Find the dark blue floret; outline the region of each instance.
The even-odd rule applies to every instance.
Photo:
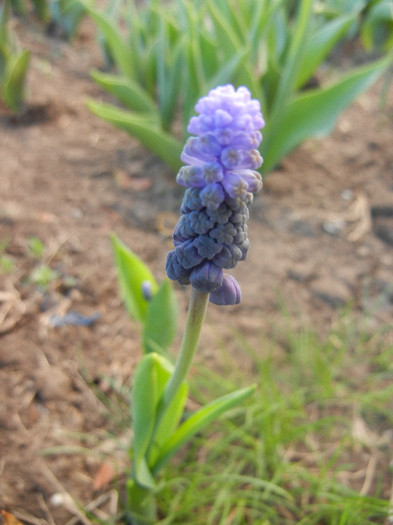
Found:
[[[221,244],[232,244],[234,235],[238,232],[232,223],[228,222],[225,224],[219,224],[209,232],[209,236],[214,239]]]
[[[192,268],[198,265],[203,261],[204,257],[198,253],[198,249],[194,244],[195,241],[189,240],[181,245],[177,246],[175,250],[178,262],[187,270]]]
[[[211,210],[207,209],[206,212],[209,217],[217,223],[220,224],[225,224],[228,220],[232,213],[232,209],[224,202],[217,209],[213,210]]]
[[[201,235],[194,239],[193,244],[197,251],[199,256],[203,259],[210,260],[221,251],[222,245],[217,242],[208,235]]]
[[[205,262],[197,267],[191,272],[190,279],[191,284],[197,289],[201,292],[208,293],[215,290],[221,286],[223,279],[223,274],[222,270],[213,263],[209,262]]]
[[[237,264],[242,258],[242,252],[238,246],[234,245],[223,245],[222,250],[214,257],[213,262],[221,268],[229,269],[234,268]]]

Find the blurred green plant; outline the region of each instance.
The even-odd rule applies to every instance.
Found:
[[[19,16],[26,16],[30,14],[30,7],[32,6],[34,14],[38,17],[38,19],[48,25],[49,30],[55,30],[68,40],[72,40],[76,35],[80,24],[85,14],[85,10],[81,4],[73,0],[11,0],[12,11]]]
[[[26,77],[29,65],[30,57],[29,51],[25,50],[20,50],[10,26],[11,16],[11,5],[10,0],[5,0],[0,7],[0,92],[1,98],[5,105],[14,113],[18,113],[22,109],[25,99]]]
[[[289,152],[308,138],[322,136],[331,132],[339,115],[362,92],[372,85],[392,62],[391,54],[352,69],[311,89],[320,66],[358,20],[361,2],[346,2],[348,9],[330,10],[329,17],[322,15],[314,0],[298,1],[296,10],[292,1],[244,0],[171,1],[164,4],[153,0],[138,8],[133,0],[117,6],[123,16],[123,24],[118,18],[99,11],[90,0],[80,0],[104,37],[111,56],[117,68],[116,75],[94,71],[91,76],[104,89],[119,100],[126,108],[90,99],[87,104],[92,112],[131,134],[162,159],[176,172],[180,166],[179,158],[186,131],[186,127],[196,102],[201,95],[217,85],[230,82],[247,85],[255,98],[259,99],[267,122],[262,150],[265,172],[272,169]],[[365,40],[375,34],[378,18],[374,11],[389,2],[378,2],[370,8],[363,30]]]
[[[316,2],[316,12],[327,19],[331,19],[342,15],[354,13],[356,16],[350,31],[351,36],[359,35],[361,42],[367,51],[389,51],[393,46],[393,0],[320,0]]]
[[[54,26],[60,28],[61,33],[69,40],[72,40],[76,35],[79,27],[86,13],[84,7],[78,2],[71,0],[49,0],[49,23]]]

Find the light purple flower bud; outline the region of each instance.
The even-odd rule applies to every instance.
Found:
[[[241,303],[241,292],[240,287],[238,283],[234,277],[228,274],[224,274],[221,286],[210,293],[209,297],[209,301],[217,305],[235,305]]]
[[[239,170],[236,172],[242,179],[242,180],[246,182],[248,186],[248,191],[252,193],[258,193],[262,188],[263,184],[261,175],[257,172],[252,170]]]
[[[204,177],[204,170],[199,166],[183,166],[179,171],[176,178],[176,182],[181,185],[188,187],[203,187],[206,183]]]
[[[203,178],[205,185],[206,183],[208,184],[222,181],[222,180],[224,176],[223,170],[220,164],[216,162],[214,163],[206,163],[203,168]]]
[[[235,198],[239,198],[243,199],[246,197],[248,190],[248,183],[240,176],[235,172],[227,172],[222,184],[225,190],[230,197]]]
[[[146,301],[150,301],[151,300],[153,296],[152,289],[152,284],[150,281],[146,280],[144,281],[143,281],[141,286],[142,290],[142,294],[144,298]]]

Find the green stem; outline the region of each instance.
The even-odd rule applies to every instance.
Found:
[[[191,365],[198,343],[207,307],[208,293],[202,293],[193,288],[192,289],[190,301],[185,328],[182,341],[174,370],[167,383],[157,410],[154,430],[152,434],[152,440],[167,409],[176,395],[184,380]],[[132,525],[147,525],[155,523],[156,507],[154,492],[147,488],[140,486],[133,478],[129,479],[127,488],[129,509],[132,511]]]
[[[208,299],[209,294],[200,292],[192,288],[188,312],[184,334],[174,370],[166,386],[162,397],[161,404],[159,408],[157,421],[160,421],[167,408],[173,399],[186,376],[192,362],[199,339],[206,312]]]

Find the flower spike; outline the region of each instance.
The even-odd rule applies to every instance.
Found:
[[[262,176],[256,171],[262,164],[263,160],[257,149],[262,139],[260,131],[264,124],[259,102],[252,99],[247,87],[240,87],[236,90],[232,85],[224,85],[212,90],[198,101],[195,108],[199,115],[191,118],[187,131],[194,136],[188,138],[180,158],[186,165],[181,168],[177,176],[177,182],[187,188],[181,207],[181,216],[173,234],[175,249],[169,252],[167,257],[166,270],[169,278],[183,284],[190,284],[200,292],[209,293],[211,302],[221,305],[238,304],[241,300],[240,286],[233,277],[223,273],[222,269],[234,268],[237,262],[246,258],[249,246],[247,232],[248,206],[252,203],[253,197],[262,187]]]

